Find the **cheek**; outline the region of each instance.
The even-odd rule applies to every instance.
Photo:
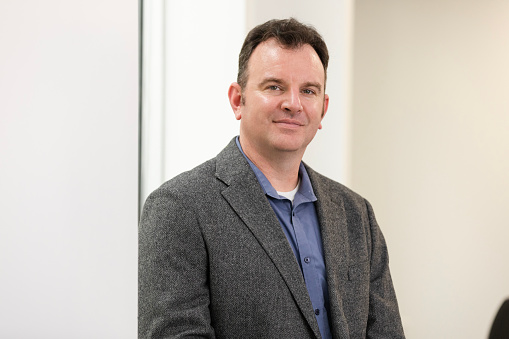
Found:
[[[314,102],[308,104],[310,105],[306,105],[305,108],[307,111],[310,118],[311,119],[320,121],[323,116],[324,110],[324,106],[322,102]]]
[[[249,111],[251,115],[251,119],[264,120],[271,117],[276,110],[277,112],[278,106],[278,101],[274,98],[263,96],[259,96],[253,99],[249,104]],[[249,98],[246,99],[249,100]]]
[[[257,107],[262,109],[268,107],[277,106],[277,101],[278,103],[277,97],[273,97],[261,95],[259,95],[257,99],[256,105]]]

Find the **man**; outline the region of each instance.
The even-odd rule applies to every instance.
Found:
[[[317,32],[293,19],[270,21],[254,28],[247,36],[240,54],[238,80],[229,87],[228,96],[236,118],[240,121],[240,134],[215,158],[165,183],[147,198],[140,224],[139,273],[139,338],[404,338],[395,295],[389,271],[386,245],[369,203],[345,187],[315,172],[301,161],[306,148],[316,133],[327,110],[329,99],[325,92],[328,57],[327,47]]]

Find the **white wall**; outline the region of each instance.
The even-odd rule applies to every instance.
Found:
[[[31,0],[1,0],[0,5],[0,209],[0,338],[135,338],[137,329],[137,208],[138,24],[137,1],[104,0],[45,1]]]
[[[163,182],[217,155],[238,132],[238,123],[235,119],[228,100],[227,94],[229,85],[236,80],[238,56],[245,34],[245,1],[233,0],[206,1],[202,0],[185,1],[175,0],[153,0],[145,2],[143,88],[144,98],[143,102],[142,163],[142,201]]]
[[[388,242],[391,258],[391,266],[407,337],[415,339],[486,338],[495,314],[503,299],[509,296],[509,224],[506,211],[509,200],[509,33],[509,1],[420,0],[416,1],[390,0],[386,1],[357,1],[355,10],[353,88],[352,186],[372,202]]]

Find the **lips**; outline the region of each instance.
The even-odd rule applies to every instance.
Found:
[[[297,127],[305,125],[301,122],[297,120],[291,119],[278,119],[280,120],[275,120],[274,122],[280,125],[288,127]]]

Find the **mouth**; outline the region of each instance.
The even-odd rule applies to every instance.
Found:
[[[300,121],[292,119],[282,119],[278,120],[275,120],[274,123],[275,123],[279,126],[287,128],[297,128],[303,126],[303,122],[302,124]]]

